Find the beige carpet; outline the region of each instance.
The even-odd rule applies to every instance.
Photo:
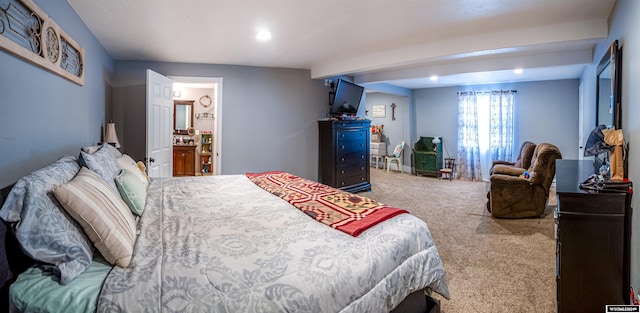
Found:
[[[545,215],[540,218],[507,220],[493,218],[486,209],[486,199],[487,183],[477,182],[439,180],[435,178],[421,177],[396,172],[387,174],[384,170],[371,168],[372,192],[360,194],[391,206],[405,209],[427,222],[444,264],[451,294],[451,301],[438,296],[441,301],[441,311],[448,313],[479,313],[556,312],[555,249],[553,210],[556,202],[553,188]]]

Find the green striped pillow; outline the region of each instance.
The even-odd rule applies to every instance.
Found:
[[[99,176],[95,172],[83,167],[77,175],[69,182],[55,188],[52,192],[65,209],[81,226],[98,250],[109,263],[128,268],[132,255],[136,234],[136,224],[133,216],[126,203],[121,199],[120,195]]]

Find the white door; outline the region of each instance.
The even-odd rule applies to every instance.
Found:
[[[173,81],[167,77],[147,69],[147,78],[146,87],[147,91],[146,102],[147,121],[146,126],[146,151],[148,174],[151,177],[171,177],[173,173],[173,166],[172,161],[173,157],[172,144],[173,122]]]

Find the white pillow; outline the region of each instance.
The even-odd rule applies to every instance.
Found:
[[[148,181],[145,176],[143,176],[142,172],[139,168],[137,164],[130,156],[126,154],[122,154],[122,156],[117,158],[116,159],[117,162],[120,168],[120,169],[129,171],[138,178],[140,179],[145,188],[148,186]]]

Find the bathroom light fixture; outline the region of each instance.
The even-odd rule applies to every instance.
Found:
[[[516,74],[521,74],[523,73],[523,69],[521,68],[517,68],[512,71]]]
[[[437,75],[434,75],[430,76],[429,80],[430,78],[430,80],[436,82],[434,81],[438,81],[439,77]]]

